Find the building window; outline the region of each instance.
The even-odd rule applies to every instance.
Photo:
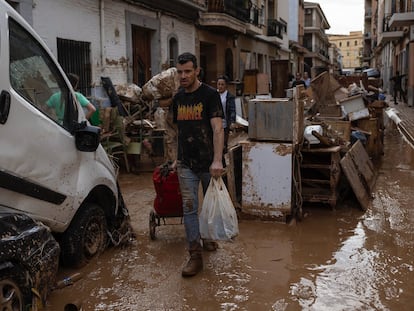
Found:
[[[73,73],[79,76],[79,81],[78,90],[86,96],[91,96],[91,82],[92,78],[91,67],[92,69],[90,58],[90,42],[86,42],[57,38],[57,47],[58,61],[62,67],[66,74]]]
[[[342,47],[342,42],[339,42],[339,47]]]
[[[347,42],[347,47],[351,46],[350,45],[350,42],[348,40]]]
[[[359,41],[355,40],[354,45],[357,46],[358,44],[358,42]]]
[[[174,67],[176,63],[176,60],[178,56],[178,42],[176,38],[175,37],[171,37],[169,40],[169,46],[168,44],[169,50],[169,62],[168,60],[169,67]]]

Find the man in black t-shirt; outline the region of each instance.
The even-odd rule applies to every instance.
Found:
[[[223,169],[222,159],[223,155],[224,135],[222,120],[224,115],[220,97],[217,90],[198,80],[199,70],[196,57],[190,53],[183,53],[178,58],[177,71],[181,87],[174,97],[172,106],[173,118],[178,130],[177,161],[176,165],[178,173],[183,204],[183,213],[184,223],[190,256],[189,260],[181,272],[184,277],[196,275],[203,268],[202,255],[202,249],[215,250],[217,245],[212,241],[203,241],[202,247],[199,229],[198,212],[198,189],[201,182],[205,194],[211,177],[217,177],[221,176]]]

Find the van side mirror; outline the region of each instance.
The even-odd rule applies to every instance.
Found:
[[[86,125],[86,126],[76,129],[74,133],[75,139],[76,148],[80,151],[85,152],[92,152],[96,151],[100,143],[100,133],[101,129],[99,127]]]

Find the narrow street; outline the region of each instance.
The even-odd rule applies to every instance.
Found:
[[[110,249],[81,270],[83,278],[72,285],[52,292],[45,310],[53,311],[62,310],[68,302],[82,304],[82,310],[309,310],[413,310],[412,295],[414,288],[414,211],[411,206],[414,199],[413,185],[414,151],[404,139],[393,123],[388,122],[385,137],[385,153],[379,164],[378,174],[372,204],[366,212],[361,211],[353,197],[340,203],[335,211],[325,206],[305,208],[307,216],[302,222],[287,224],[246,220],[239,221],[240,234],[233,243],[221,242],[217,252],[204,253],[204,271],[195,277],[186,279],[181,277],[181,268],[187,258],[184,228],[178,218],[166,219],[170,225],[157,227],[156,232],[157,239],[153,241],[149,238],[148,220],[155,194],[150,173],[120,175],[120,183],[131,214],[132,224],[138,237],[131,245],[122,249]],[[70,270],[60,270],[58,278],[63,278],[78,271]]]

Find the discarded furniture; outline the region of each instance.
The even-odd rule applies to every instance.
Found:
[[[372,192],[376,179],[376,174],[372,163],[364,147],[360,141],[357,141],[340,161],[341,166],[347,179],[353,190],[355,195],[359,202],[361,207],[365,212],[372,197]]]
[[[338,187],[341,173],[340,160],[340,146],[332,146],[334,147],[318,148],[305,148],[301,150],[302,158],[300,166],[300,173],[302,193],[302,198],[304,202],[308,202],[329,204],[333,209],[336,205],[338,197]]]
[[[282,221],[286,221],[287,216],[291,215],[292,211],[293,147],[291,143],[285,143],[254,141],[247,141],[242,143],[242,213],[254,216],[260,219],[264,219]]]
[[[365,148],[369,156],[374,159],[380,157],[383,153],[383,144],[382,131],[380,132],[380,128],[379,122],[377,118],[370,118],[368,119],[361,119],[357,121],[357,125],[359,129],[362,129],[366,134],[367,140]]]
[[[311,80],[311,85],[313,94],[317,103],[317,109],[321,116],[340,117],[341,115],[341,107],[337,104],[335,96],[335,92],[341,87],[331,74],[325,71],[320,74]]]
[[[347,98],[345,98],[339,101],[343,109],[347,116],[350,121],[354,121],[359,119],[368,118],[369,116],[369,111],[365,104],[363,100],[362,95],[358,94]]]

